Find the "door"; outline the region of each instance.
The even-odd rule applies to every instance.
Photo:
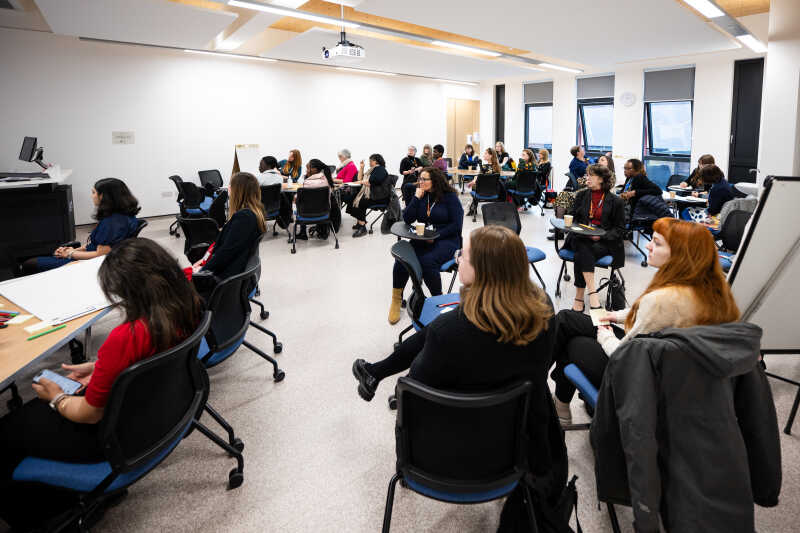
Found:
[[[447,102],[447,141],[445,157],[452,158],[452,164],[456,167],[465,145],[469,142],[473,145],[476,154],[481,154],[478,140],[474,135],[480,131],[480,100],[474,100],[449,98]]]
[[[755,175],[749,171],[757,166],[760,123],[764,58],[735,61],[734,69],[733,100],[732,119],[730,137],[728,180],[732,183],[741,182],[755,182]]]

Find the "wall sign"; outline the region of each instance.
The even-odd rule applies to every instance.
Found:
[[[135,135],[133,131],[112,131],[112,144],[118,145],[121,144],[135,144]]]

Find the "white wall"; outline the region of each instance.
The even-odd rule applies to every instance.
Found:
[[[305,162],[315,157],[334,165],[338,148],[349,148],[357,161],[375,152],[383,154],[391,171],[396,171],[408,144],[446,143],[446,101],[447,97],[479,99],[479,88],[400,77],[393,78],[345,73],[326,68],[187,54],[179,51],[88,42],[45,33],[0,29],[0,170],[35,170],[32,165],[17,160],[23,135],[36,136],[45,150],[46,160],[75,170],[71,178],[77,223],[91,222],[90,188],[97,179],[110,176],[124,179],[141,202],[143,217],[177,212],[173,184],[166,179],[173,174],[197,181],[197,170],[219,168],[226,180],[231,170],[235,144],[259,144],[263,154],[283,158],[291,148],[300,148]],[[111,145],[111,131],[135,131],[135,145]]]

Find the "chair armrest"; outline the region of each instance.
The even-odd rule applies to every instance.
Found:
[[[81,247],[81,243],[78,241],[72,241],[70,242],[64,243],[60,245],[60,247],[73,248],[77,248]]]

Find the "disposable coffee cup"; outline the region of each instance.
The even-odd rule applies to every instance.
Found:
[[[569,215],[565,214],[564,217],[564,225],[568,227],[569,227],[572,225],[573,219],[573,215]]]
[[[670,198],[673,199],[676,197],[676,192],[674,191],[670,191]]]
[[[425,224],[421,222],[416,222],[414,225],[416,232],[417,236],[424,236],[425,230]]]

